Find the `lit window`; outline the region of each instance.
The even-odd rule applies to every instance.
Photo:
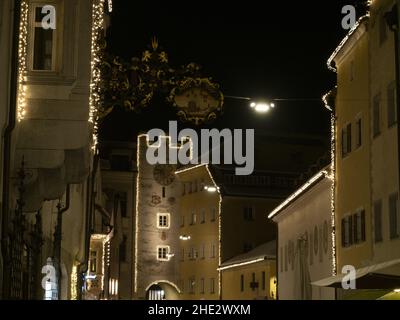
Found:
[[[354,221],[353,220],[353,216],[351,215],[348,216],[342,219],[341,224],[342,229],[341,233],[342,237],[342,247],[348,247],[352,245],[354,237],[353,236],[353,229],[354,231],[353,225]]]
[[[48,13],[42,13],[42,6],[36,6],[34,9],[34,20],[33,43],[33,53],[32,68],[33,70],[48,71],[54,70],[55,46],[55,30],[51,29],[44,29],[42,25],[42,20]]]
[[[169,250],[170,250],[169,246],[158,246],[157,249],[157,257],[159,261],[169,261]]]
[[[158,228],[163,229],[168,229],[170,226],[170,215],[167,213],[158,213],[157,216],[157,223]]]
[[[97,251],[91,251],[90,254],[90,272],[92,273],[96,273],[97,271]]]
[[[191,214],[191,225],[192,225],[196,224],[197,220],[197,216],[194,210],[193,210]]]

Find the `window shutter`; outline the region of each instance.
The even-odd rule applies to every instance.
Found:
[[[350,122],[347,126],[347,149],[346,153],[350,153],[352,149],[352,131],[351,124]]]
[[[359,233],[358,226],[359,228],[358,217],[359,219],[358,213],[357,213],[352,216],[353,222],[353,229],[352,231],[353,235],[354,243],[358,243],[359,241],[359,236],[358,238]]]
[[[361,241],[366,241],[366,232],[365,215],[365,210],[362,210],[361,215]]]
[[[348,244],[351,245],[354,243],[353,229],[353,225],[354,221],[353,222],[353,217],[350,215],[348,218],[348,225],[349,233]]]
[[[342,228],[341,232],[342,246],[342,247],[346,247],[347,246],[346,241],[346,224],[345,219],[342,219],[341,224],[341,230]]]

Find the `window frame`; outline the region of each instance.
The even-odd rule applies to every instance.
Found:
[[[166,230],[170,229],[170,213],[157,213],[157,228],[160,229]],[[160,224],[160,219],[161,217],[165,217],[166,219],[166,226],[162,224]]]
[[[160,261],[166,262],[170,260],[169,256],[168,256],[170,252],[170,246],[166,245],[160,245],[158,246],[157,247],[157,260]],[[162,251],[162,255],[160,258],[160,250],[164,250],[162,249],[166,249],[165,258],[163,257],[163,253]]]
[[[30,3],[29,14],[29,30],[28,55],[27,59],[28,65],[28,70],[30,73],[43,74],[55,74],[58,70],[58,55],[59,51],[62,52],[59,48],[59,39],[61,38],[59,34],[60,30],[62,30],[63,19],[62,18],[63,14],[61,11],[61,5],[60,1],[52,0],[46,1],[34,1]],[[35,42],[36,28],[41,27],[41,22],[36,22],[36,8],[40,8],[47,5],[51,5],[55,7],[56,11],[56,29],[51,29],[53,34],[52,45],[52,57],[51,68],[50,70],[40,69],[34,69],[35,49]]]

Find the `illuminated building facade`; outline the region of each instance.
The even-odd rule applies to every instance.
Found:
[[[337,71],[337,90],[333,111],[335,122],[333,133],[334,139],[334,204],[336,243],[336,265],[337,275],[323,279],[315,284],[322,286],[330,286],[338,288],[336,296],[340,299],[376,299],[397,288],[400,284],[400,258],[398,249],[400,244],[399,177],[399,156],[398,113],[399,107],[398,90],[399,72],[396,68],[398,40],[394,31],[397,13],[396,1],[384,0],[370,1],[369,13],[361,18],[335,51],[328,62],[332,70]],[[356,270],[356,290],[341,290],[342,268],[347,265],[352,265]]]
[[[94,192],[99,184],[92,135],[94,124],[92,120],[91,84],[94,80],[92,59],[98,49],[96,45],[92,46],[92,37],[102,31],[105,11],[99,9],[105,1],[63,0],[38,1],[34,0],[12,1],[1,2],[1,28],[2,38],[1,63],[7,63],[16,56],[15,71],[7,66],[8,72],[3,75],[11,79],[10,83],[1,82],[2,92],[8,92],[12,95],[13,90],[3,90],[5,84],[9,89],[16,88],[16,97],[4,95],[0,98],[17,103],[1,103],[1,122],[8,117],[7,123],[2,123],[0,127],[8,126],[1,149],[7,149],[1,162],[2,168],[2,297],[12,299],[43,299],[45,294],[41,284],[43,275],[41,269],[51,257],[56,271],[57,299],[78,299],[80,295],[80,276],[87,268],[87,249],[89,245],[89,223],[92,210],[91,204],[95,201]],[[44,28],[42,23],[49,11],[42,11],[45,4],[51,6],[51,19],[55,28]],[[10,52],[11,38],[7,36],[13,17],[16,25],[14,46],[17,52]]]

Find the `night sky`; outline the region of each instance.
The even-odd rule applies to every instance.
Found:
[[[215,1],[183,1],[115,0],[109,32],[108,45],[110,51],[126,59],[135,56],[141,57],[141,53],[147,48],[153,35],[157,37],[162,48],[168,53],[170,64],[175,67],[192,62],[202,65],[204,75],[211,77],[220,84],[224,95],[292,99],[280,102],[272,112],[264,115],[256,114],[249,108],[247,101],[225,99],[223,116],[213,123],[210,127],[223,128],[255,128],[256,132],[269,132],[322,135],[327,137],[330,130],[329,113],[321,103],[320,97],[335,85],[335,74],[327,69],[325,62],[346,33],[341,27],[343,5],[364,2],[351,0],[297,1]],[[106,118],[100,128],[100,140],[133,140],[136,133],[157,127],[165,128],[170,120],[175,120],[175,111],[160,97],[155,98],[152,105],[139,113],[129,113],[117,108]],[[363,11],[360,5],[358,15],[362,15]]]

